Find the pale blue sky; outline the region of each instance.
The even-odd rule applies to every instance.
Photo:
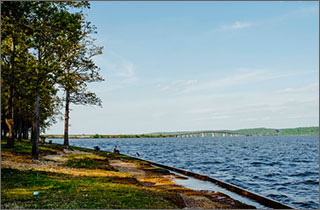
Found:
[[[319,124],[319,8],[319,2],[247,2],[91,2],[91,9],[86,12],[90,21],[97,26],[97,44],[104,46],[104,53],[95,59],[106,81],[88,86],[103,100],[103,108],[91,106],[71,106],[70,134],[126,134],[165,131],[235,129],[260,127],[279,128],[306,126],[315,126]],[[46,133],[63,134],[63,120],[49,129]]]

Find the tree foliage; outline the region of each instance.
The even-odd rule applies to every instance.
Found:
[[[60,47],[58,56],[64,73],[58,78],[58,82],[65,95],[63,99],[65,102],[65,117],[64,140],[64,146],[69,149],[69,126],[70,104],[83,105],[97,105],[101,106],[101,100],[97,97],[95,93],[88,91],[87,84],[93,82],[103,81],[103,78],[99,74],[99,68],[94,64],[93,57],[102,53],[102,47],[96,46],[94,43],[94,39],[90,37],[91,34],[96,33],[95,28],[90,22],[86,21],[82,12],[72,13],[66,13],[62,14],[65,21],[63,24],[64,28],[58,41]]]
[[[94,27],[88,21],[87,23],[81,9],[91,7],[87,1],[48,2],[28,1],[1,2],[1,47],[2,51],[1,70],[1,133],[2,137],[8,136],[8,146],[13,147],[15,138],[28,138],[28,132],[32,131],[33,148],[32,153],[34,158],[38,158],[38,144],[40,131],[56,122],[56,118],[60,113],[59,109],[62,105],[61,100],[57,95],[60,86],[69,91],[71,103],[85,104],[101,104],[100,99],[86,89],[88,82],[98,81],[102,80],[98,73],[98,68],[94,63],[91,57],[101,53],[101,48],[94,46],[88,35],[94,31]],[[70,8],[81,10],[80,12],[69,12]]]

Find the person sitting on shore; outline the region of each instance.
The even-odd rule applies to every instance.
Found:
[[[100,147],[98,146],[96,146],[94,147],[95,151],[100,152]]]
[[[119,154],[120,154],[120,152],[117,147],[117,145],[115,145],[114,149],[114,153]]]

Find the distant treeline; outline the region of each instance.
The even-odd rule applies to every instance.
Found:
[[[296,128],[292,128],[280,129],[264,128],[244,129],[237,130],[233,131],[229,131],[227,132],[253,136],[263,136],[282,135],[319,135],[319,127],[300,127]]]
[[[122,135],[124,134],[116,135],[105,135],[95,134],[93,135],[70,135],[69,138],[156,138],[171,137],[168,135],[157,134],[155,135],[149,134],[145,134],[137,135],[139,134],[127,135]],[[64,138],[64,135],[44,135],[45,137],[50,138]]]
[[[207,133],[213,132],[216,133],[228,133],[244,135],[249,136],[261,136],[282,135],[319,135],[319,126],[314,126],[312,127],[308,127],[288,128],[283,129],[265,128],[255,128],[249,129],[229,130],[212,130],[192,131],[172,132],[165,132],[149,133],[153,135],[159,134],[166,135],[179,135],[183,134],[202,133],[200,132]]]
[[[301,127],[297,128],[276,129],[268,128],[260,128],[246,129],[234,130],[230,130],[208,131],[210,130],[202,131],[196,131],[170,132],[156,133],[144,134],[132,134],[126,135],[122,134],[118,135],[99,135],[101,134],[87,135],[84,134],[80,135],[70,135],[69,138],[155,138],[174,137],[177,135],[188,134],[199,133],[203,132],[204,133],[212,132],[221,133],[238,134],[248,136],[264,136],[287,135],[319,135],[319,127]],[[46,137],[53,138],[64,138],[64,135],[45,135]]]

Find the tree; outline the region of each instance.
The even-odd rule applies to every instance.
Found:
[[[47,94],[53,95],[57,92],[54,86],[56,76],[61,72],[55,55],[57,48],[55,45],[59,37],[60,19],[59,13],[61,9],[58,4],[51,2],[32,2],[30,19],[29,20],[29,26],[32,31],[32,48],[30,49],[34,58],[33,61],[32,83],[33,91],[35,96],[34,101],[34,109],[32,127],[32,140],[33,144],[32,149],[32,159],[38,159],[39,150],[38,145],[40,133],[40,105],[42,97]]]
[[[2,89],[2,106],[4,109],[2,112],[2,122],[6,122],[6,127],[9,132],[7,145],[10,147],[14,147],[14,139],[16,136],[16,107],[15,107],[17,96],[16,90],[20,88],[20,81],[23,70],[25,66],[25,60],[28,55],[29,35],[28,30],[26,26],[31,2],[22,2],[18,3],[14,2],[1,2],[2,7],[1,8],[1,44],[2,54],[1,65],[2,71],[1,75],[2,79],[1,81]]]
[[[94,45],[94,40],[89,35],[96,32],[94,26],[92,26],[90,22],[85,21],[82,12],[72,14],[65,14],[66,25],[64,35],[60,40],[60,45],[61,66],[64,71],[63,75],[59,78],[59,83],[65,94],[65,116],[64,139],[64,147],[69,149],[69,126],[70,104],[83,105],[97,105],[101,106],[101,100],[97,97],[95,93],[88,91],[87,84],[93,82],[97,82],[105,80],[99,75],[99,69],[95,64],[92,58],[95,56],[102,54],[103,47],[101,47]]]
[[[2,53],[1,66],[2,70],[1,77],[1,84],[2,88],[1,95],[1,133],[4,138],[8,132],[8,146],[14,147],[14,137],[19,139],[28,137],[28,131],[32,126],[32,157],[37,160],[39,151],[38,146],[40,131],[54,123],[58,112],[58,108],[61,104],[59,98],[55,96],[58,90],[57,85],[57,81],[64,73],[63,68],[65,64],[63,63],[66,56],[64,48],[70,49],[70,46],[77,46],[74,50],[78,50],[77,62],[73,62],[73,66],[78,62],[79,72],[84,71],[85,68],[92,70],[94,75],[88,79],[80,73],[79,74],[82,79],[78,80],[77,89],[73,88],[69,97],[72,99],[74,92],[86,97],[89,103],[100,103],[93,93],[87,92],[85,86],[82,81],[90,82],[101,79],[99,75],[94,73],[97,67],[93,63],[92,59],[94,48],[88,49],[83,42],[86,33],[90,33],[91,26],[84,19],[82,13],[77,13],[73,14],[69,12],[68,8],[81,8],[85,7],[89,8],[89,3],[85,1],[74,2],[70,1],[64,2],[34,2],[26,1],[16,2],[1,2],[1,23],[2,27],[1,34],[1,43]],[[69,33],[69,37],[65,36]],[[81,103],[85,103],[82,99]]]

